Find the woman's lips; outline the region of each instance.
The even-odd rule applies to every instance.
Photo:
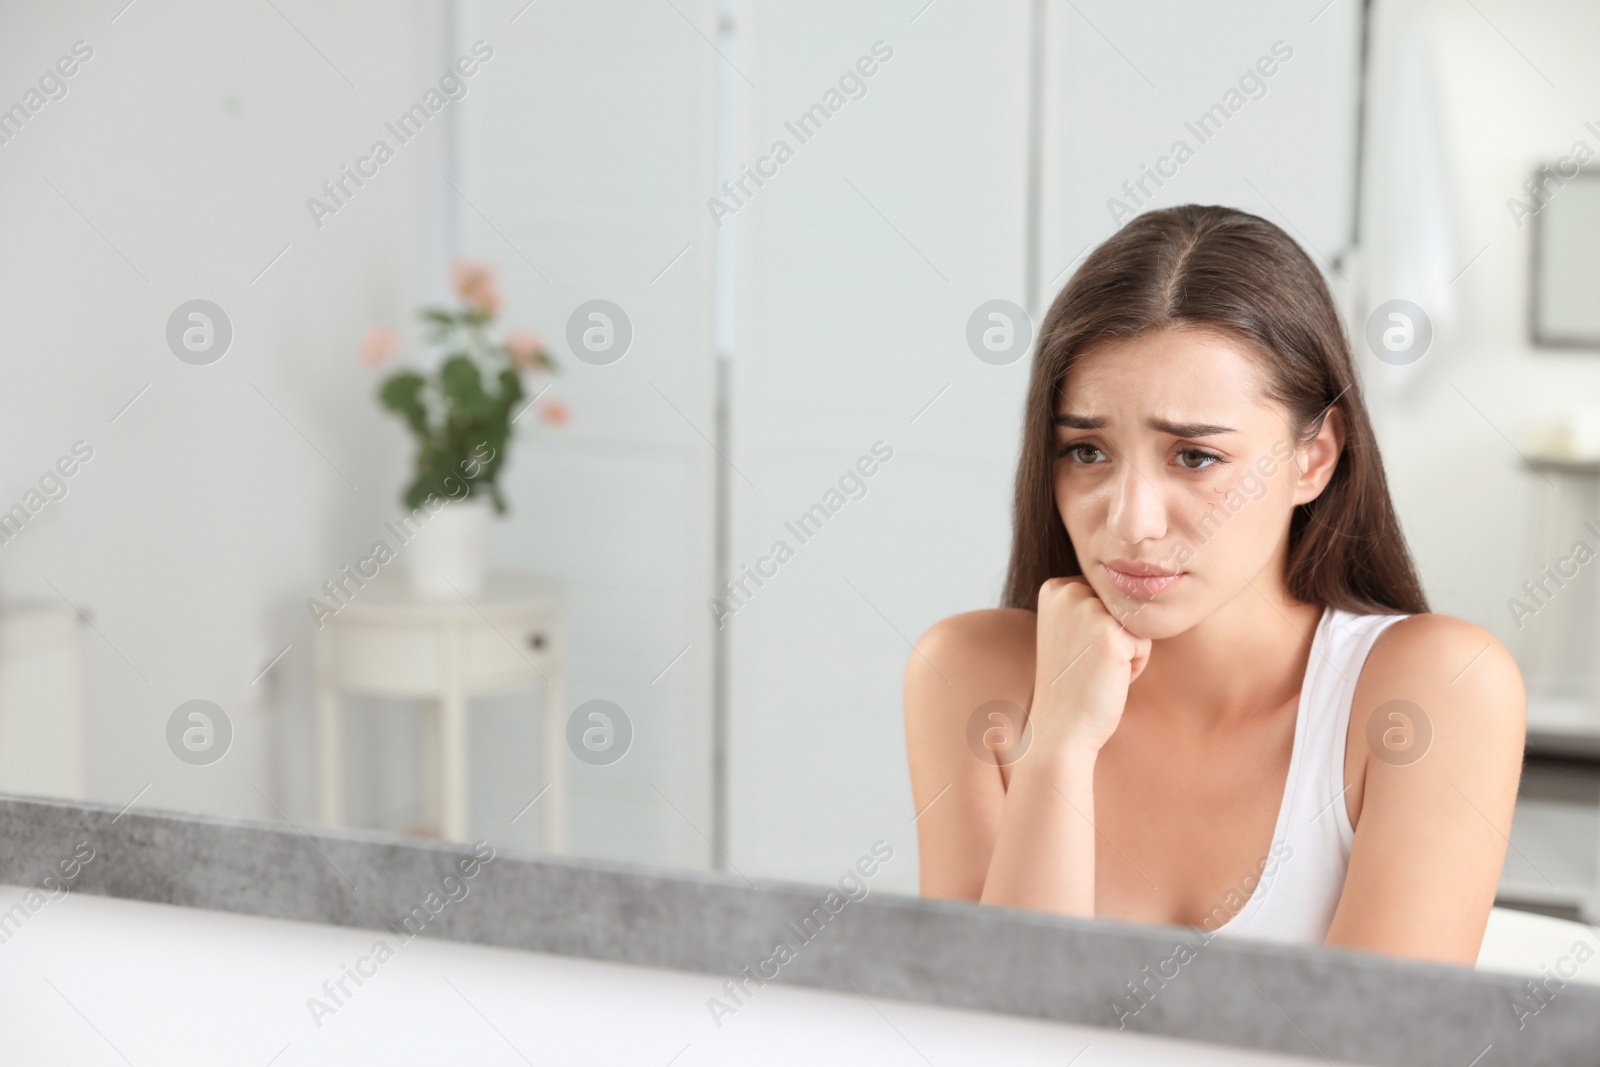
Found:
[[[1119,561],[1102,563],[1111,582],[1123,593],[1144,600],[1150,600],[1174,587],[1184,576],[1182,572],[1172,572],[1146,564]]]

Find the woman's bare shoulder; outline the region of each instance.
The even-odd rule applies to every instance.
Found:
[[[1522,677],[1513,655],[1493,633],[1471,622],[1441,614],[1418,614],[1403,619],[1388,627],[1376,641],[1363,668],[1357,686],[1357,703],[1370,708],[1391,700],[1404,699],[1424,709],[1424,714],[1471,725],[1484,746],[1515,744],[1512,750],[1520,756],[1520,739],[1525,727],[1526,703]]]
[[[1356,684],[1348,746],[1365,748],[1355,839],[1340,900],[1327,936],[1327,944],[1470,966],[1477,954],[1507,853],[1505,830],[1512,822],[1524,752],[1525,701],[1520,673],[1507,648],[1486,629],[1450,616],[1422,614],[1395,621],[1377,638]]]
[[[962,691],[978,690],[1000,695],[999,689],[1011,690],[1022,684],[1031,687],[1035,648],[1036,614],[1023,609],[989,608],[954,614],[930,626],[917,641],[908,659],[906,671],[908,688],[921,685],[953,686]]]
[[[1469,684],[1473,690],[1496,691],[1502,695],[1514,688],[1521,697],[1521,674],[1511,653],[1495,635],[1479,625],[1447,615],[1427,613],[1408,616],[1389,626],[1374,644],[1361,678],[1387,679],[1395,684],[1450,687]]]

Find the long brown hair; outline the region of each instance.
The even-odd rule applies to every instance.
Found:
[[[1204,328],[1238,339],[1260,354],[1269,396],[1283,405],[1300,440],[1314,436],[1330,407],[1341,411],[1346,438],[1333,477],[1316,500],[1297,506],[1290,520],[1286,584],[1298,600],[1363,613],[1424,613],[1428,606],[1391,503],[1378,449],[1354,371],[1348,339],[1328,288],[1314,263],[1284,231],[1267,220],[1229,207],[1190,205],[1142,213],[1094,250],[1053,301],[1040,330],[1031,373],[1014,499],[1012,548],[1003,605],[1036,610],[1039,587],[1048,578],[1082,573],[1054,498],[1055,416],[1068,373],[1084,351],[1099,342],[1171,328]]]

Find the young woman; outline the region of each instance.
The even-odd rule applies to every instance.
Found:
[[[1337,310],[1315,265],[1278,226],[1235,209],[1190,205],[1140,215],[1094,251],[1055,300],[1040,331],[1027,401],[1005,607],[956,615],[930,628],[907,661],[905,711],[924,895],[1372,951],[1470,966],[1475,962],[1505,855],[1523,754],[1526,698],[1509,652],[1484,629],[1428,610],[1399,528]]]

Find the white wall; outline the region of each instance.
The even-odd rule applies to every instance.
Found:
[[[1043,270],[1046,306],[1090,249],[1108,237],[1127,216],[1112,214],[1111,198],[1137,211],[1189,203],[1224,204],[1259,214],[1284,228],[1306,247],[1336,290],[1347,285],[1340,268],[1329,266],[1351,241],[1358,91],[1360,4],[1316,4],[1242,0],[1206,5],[1164,4],[1155,20],[1148,10],[1106,3],[1085,5],[1054,0],[1049,5],[1048,109],[1044,143]],[[1162,165],[1178,173],[1138,201],[1122,189],[1171,153],[1180,139],[1194,152],[1188,162]],[[1238,108],[1203,142],[1188,127],[1218,103]],[[1272,73],[1240,92],[1240,79],[1263,61]]]
[[[1599,151],[1600,142],[1583,124],[1600,119],[1600,79],[1588,47],[1600,34],[1600,10],[1576,0],[1548,0],[1507,8],[1409,0],[1380,6],[1380,24],[1393,36],[1406,24],[1420,28],[1436,70],[1448,187],[1439,191],[1449,205],[1459,276],[1450,287],[1456,319],[1410,376],[1367,360],[1380,402],[1380,434],[1396,502],[1435,610],[1462,616],[1487,627],[1530,658],[1532,626],[1519,633],[1506,603],[1538,569],[1526,537],[1538,485],[1509,439],[1524,448],[1527,422],[1582,404],[1593,404],[1600,393],[1600,363],[1593,352],[1533,348],[1528,339],[1527,302],[1531,221],[1519,229],[1506,205],[1509,198],[1525,199],[1521,186],[1539,163],[1555,162],[1580,138]],[[1373,225],[1381,221],[1386,197],[1402,197],[1407,189],[1371,173]],[[1564,552],[1583,532],[1571,519],[1554,533]],[[1572,630],[1543,631],[1544,639],[1571,640]],[[1373,101],[1382,122],[1386,100]],[[1582,660],[1593,663],[1592,650],[1581,649]]]
[[[183,0],[166,3],[10,6],[0,36],[0,97],[9,107],[77,39],[95,49],[62,99],[48,104],[0,154],[0,315],[5,343],[0,496],[8,505],[79,438],[96,450],[63,501],[51,505],[0,553],[0,582],[6,600],[67,597],[93,620],[88,636],[89,794],[124,803],[149,785],[142,804],[276,817],[262,793],[297,819],[316,811],[306,699],[310,626],[304,599],[368,544],[395,503],[407,445],[370,398],[375,382],[354,356],[369,323],[400,320],[439,283],[443,255],[435,206],[441,143],[432,130],[408,146],[341,213],[315,228],[304,203],[437,76],[442,10],[432,1],[323,5],[294,0],[243,8]],[[180,765],[164,744],[165,719],[179,703],[202,696],[227,710],[237,731],[232,752],[209,768]],[[179,303],[200,296],[222,305],[235,327],[231,351],[212,367],[181,364],[164,343],[166,318]],[[275,654],[293,644],[272,675],[251,683]]]
[[[546,337],[563,368],[551,393],[571,404],[572,425],[559,432],[524,426],[506,480],[514,511],[495,544],[498,562],[558,574],[570,589],[571,705],[603,697],[623,707],[635,729],[633,747],[621,761],[603,768],[569,762],[573,794],[572,848],[583,854],[702,866],[711,862],[710,718],[714,643],[704,600],[712,578],[714,539],[714,451],[713,228],[702,201],[715,173],[716,52],[700,34],[716,38],[716,5],[712,0],[666,5],[611,2],[525,7],[523,3],[461,3],[461,41],[485,38],[497,49],[463,115],[456,209],[464,253],[502,264],[510,318]],[[600,367],[574,359],[565,341],[567,318],[580,304],[598,297],[621,305],[633,325],[632,345],[620,361]]]
[[[758,89],[741,86],[738,160],[753,161],[781,137],[796,153],[735,217],[738,246],[733,388],[733,565],[754,564],[781,539],[796,553],[730,620],[731,852],[739,867],[792,877],[832,878],[864,840],[913,847],[899,688],[909,641],[938,616],[995,601],[1004,567],[1010,476],[1027,361],[1001,368],[980,363],[965,346],[966,318],[981,301],[1024,298],[1027,4],[1014,2],[976,8],[944,5],[865,9],[848,3],[740,5],[739,56]],[[848,102],[805,144],[783,127],[824,95],[880,39],[893,53],[868,80],[865,97]],[[804,545],[784,527],[813,505],[880,439],[894,452],[853,499]],[[902,889],[914,885],[913,864],[895,874]]]

